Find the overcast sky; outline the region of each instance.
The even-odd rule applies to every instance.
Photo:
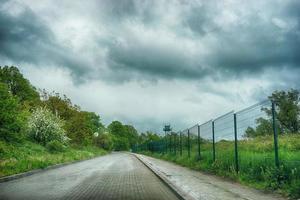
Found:
[[[140,131],[151,130],[160,132],[165,121],[171,124],[176,131],[208,120],[231,110],[238,110],[265,98],[275,89],[299,88],[300,74],[300,0],[294,0],[172,0],[91,0],[85,1],[63,0],[56,1],[50,0],[0,0],[0,65],[16,65],[32,83],[35,87],[65,94],[84,109],[98,113],[107,125],[114,119],[133,125]]]

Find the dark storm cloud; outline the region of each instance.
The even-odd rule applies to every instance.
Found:
[[[203,68],[196,62],[194,62],[194,59],[185,54],[181,51],[177,49],[170,49],[155,45],[156,44],[141,44],[137,41],[131,40],[127,40],[128,43],[125,45],[113,45],[110,47],[109,54],[110,66],[115,69],[123,72],[134,71],[138,72],[142,74],[164,78],[184,78],[191,79],[200,78],[210,73],[208,69]]]
[[[222,32],[218,36],[219,45],[214,47],[213,53],[208,58],[208,62],[213,66],[221,70],[228,70],[236,72],[259,72],[266,68],[281,68],[287,66],[294,68],[300,67],[300,55],[299,57],[300,48],[299,25],[291,31],[284,31],[272,24],[266,24],[254,19],[253,20],[253,24],[243,24],[238,27],[238,29],[227,32]]]
[[[215,1],[209,2],[204,2],[200,4],[194,4],[187,9],[183,10],[178,20],[182,23],[176,26],[176,30],[182,29],[174,34],[180,35],[181,31],[189,28],[195,35],[191,36],[187,36],[183,39],[193,40],[200,43],[203,41],[208,52],[207,54],[196,53],[195,56],[186,56],[186,49],[173,49],[172,46],[166,47],[156,47],[161,35],[157,34],[157,39],[145,44],[135,40],[130,37],[126,37],[127,46],[117,46],[111,45],[109,48],[109,56],[112,66],[120,69],[169,78],[173,77],[178,78],[197,79],[210,75],[217,74],[222,77],[226,77],[246,75],[255,75],[267,69],[272,69],[276,70],[284,67],[299,68],[300,64],[300,22],[299,17],[300,9],[300,1],[296,1],[279,2],[275,1],[271,7],[259,7],[248,14],[239,16],[242,11],[233,12],[237,19],[226,28],[226,19],[224,19],[224,24],[215,22],[222,17],[217,15],[222,12],[223,6],[215,6],[219,3]],[[270,9],[265,15],[264,9]],[[214,39],[211,41],[208,40],[209,37]],[[181,42],[175,40],[174,43]]]
[[[104,29],[109,33],[101,37],[89,36],[99,46],[89,54],[90,58],[86,59],[57,42],[55,30],[49,28],[48,24],[39,19],[38,15],[25,6],[21,14],[14,16],[2,8],[0,14],[0,56],[16,61],[31,63],[38,65],[49,64],[69,68],[77,77],[86,78],[88,69],[95,72],[93,78],[103,77],[118,81],[129,80],[137,76],[149,78],[177,78],[194,80],[209,76],[227,77],[259,74],[267,69],[299,68],[300,62],[300,2],[296,0],[278,1],[268,1],[264,3],[233,3],[229,5],[224,1],[186,1],[182,0],[164,1],[153,1],[149,2],[134,0],[119,1],[115,0],[96,1],[96,8],[90,7],[92,19],[88,18],[89,22],[94,24],[95,30],[100,24],[99,33]],[[91,61],[97,60],[96,50],[108,50],[106,57],[100,58],[108,66],[99,73],[100,63]],[[122,42],[118,43],[111,42],[121,38]],[[162,41],[171,38],[167,44]],[[136,25],[137,32],[132,31]],[[151,36],[146,35],[151,31]],[[66,15],[72,13],[72,9]]]
[[[57,42],[55,37],[51,30],[29,9],[25,7],[20,7],[21,11],[17,14],[7,12],[5,11],[2,3],[2,8],[0,5],[0,56],[13,60],[16,63],[21,62],[25,62],[38,65],[42,67],[43,66],[51,64],[57,66],[68,67],[75,71],[75,74],[85,73],[84,62],[69,50],[64,47]]]
[[[201,36],[203,36],[212,32],[218,31],[219,29],[218,24],[217,26],[213,20],[213,19],[218,13],[218,9],[215,9],[214,1],[209,1],[204,4],[196,4],[188,9],[185,14],[185,16],[182,20],[182,23],[185,28],[188,28],[193,32],[200,35]]]

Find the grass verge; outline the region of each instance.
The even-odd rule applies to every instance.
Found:
[[[66,148],[63,152],[51,153],[45,147],[35,143],[27,141],[21,143],[17,143],[11,144],[0,140],[0,177],[7,176],[24,172],[29,171],[35,169],[42,169],[52,165],[69,162],[91,158],[102,155],[108,153],[104,150],[93,146],[79,147],[70,147]]]
[[[197,146],[196,142],[192,142],[190,157],[188,157],[187,145],[184,144],[182,154],[181,156],[178,147],[176,153],[174,148],[167,153],[151,152],[143,152],[144,154],[158,158],[174,162],[178,164],[192,169],[199,170],[211,173],[234,180],[246,185],[259,189],[267,191],[275,191],[286,196],[296,199],[300,199],[300,135],[287,135],[279,137],[279,152],[280,166],[278,169],[275,165],[273,141],[272,137],[262,137],[251,140],[243,140],[238,142],[239,173],[236,173],[235,168],[234,145],[233,141],[220,141],[216,143],[216,160],[213,162],[212,151],[212,143],[200,143],[201,151],[200,157],[199,159]]]

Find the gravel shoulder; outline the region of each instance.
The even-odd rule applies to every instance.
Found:
[[[138,154],[134,154],[147,165],[148,165],[161,176],[169,182],[175,187],[179,189],[186,197],[186,199],[216,200],[233,200],[231,199],[240,200],[284,200],[285,198],[278,196],[280,195],[266,193],[241,185],[237,183],[233,183],[222,179],[212,175],[203,174],[203,173],[180,166],[167,161],[165,161],[147,156]]]

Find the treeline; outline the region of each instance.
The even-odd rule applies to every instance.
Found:
[[[299,90],[291,89],[287,91],[274,91],[271,96],[268,97],[270,102],[274,102],[275,106],[276,120],[276,129],[278,130],[278,134],[282,135],[283,134],[300,134],[300,97]],[[272,135],[273,133],[272,110],[271,106],[262,108],[262,109],[266,114],[266,118],[260,118],[256,119],[257,126],[256,128],[250,127],[246,130],[245,137],[254,137]]]
[[[67,96],[52,92],[52,94],[44,90],[38,91],[20,72],[16,67],[0,66],[0,139],[8,143],[19,142],[26,140],[31,140],[45,146],[52,151],[61,151],[69,145],[76,146],[80,146],[95,145],[107,150],[130,150],[134,144],[138,143],[141,137],[133,126],[129,125],[124,125],[118,121],[114,121],[106,127],[102,124],[100,116],[93,112],[88,112],[83,110],[77,105],[73,104]]]

